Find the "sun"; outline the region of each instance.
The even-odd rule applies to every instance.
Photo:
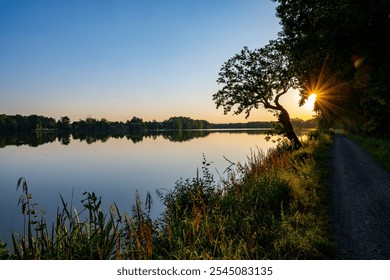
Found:
[[[310,111],[310,112],[314,110],[315,103],[317,96],[317,94],[315,93],[311,93],[310,95],[303,105],[302,108],[308,111]]]

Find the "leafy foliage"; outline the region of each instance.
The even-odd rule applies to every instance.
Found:
[[[390,31],[388,27],[390,23],[390,2],[385,0],[376,1],[336,0],[310,1],[300,0],[275,0],[280,4],[277,8],[277,15],[281,21],[283,29],[280,36],[288,50],[288,56],[294,70],[294,74],[299,81],[303,102],[312,91],[317,91],[317,109],[324,120],[322,124],[333,125],[340,122],[346,129],[379,136],[390,136],[389,116],[390,108],[389,90],[390,86],[389,82],[390,48],[388,42],[390,38]]]
[[[241,52],[230,59],[222,66],[217,82],[225,86],[212,96],[218,107],[223,106],[225,114],[231,111],[235,105],[239,106],[235,109],[234,114],[238,114],[245,112],[247,118],[252,109],[258,109],[260,105],[273,112],[278,110],[280,96],[284,94],[291,88],[295,87],[296,81],[289,71],[289,63],[279,42],[275,41],[271,41],[266,47],[252,51],[245,47]]]
[[[283,45],[280,41],[271,41],[268,45],[262,48],[251,51],[246,47],[238,54],[227,61],[222,67],[217,82],[224,87],[212,96],[218,108],[222,106],[225,114],[233,110],[235,115],[244,112],[248,118],[252,109],[264,108],[275,114],[283,127],[283,132],[294,145],[297,149],[302,146],[292,127],[289,115],[285,108],[279,102],[280,97],[287,93],[288,90],[296,87],[297,81],[290,68],[290,64]]]

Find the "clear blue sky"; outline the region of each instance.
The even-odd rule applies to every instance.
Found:
[[[252,48],[262,47],[271,39],[275,39],[281,28],[275,14],[276,4],[270,0],[117,0],[70,0],[64,1],[42,0],[0,0],[0,113],[11,114],[37,114],[59,118],[66,115],[75,120],[91,117],[113,120],[126,120],[135,115],[149,121],[155,119],[161,121],[171,116],[185,116],[217,122],[244,121],[243,117],[224,116],[222,109],[216,110],[212,96],[220,87],[216,82],[221,65],[245,46]],[[273,115],[259,109],[249,120],[264,120],[273,119]],[[298,99],[290,97],[286,102],[295,104]]]

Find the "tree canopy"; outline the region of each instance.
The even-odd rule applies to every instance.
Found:
[[[380,136],[390,136],[390,124],[388,120],[390,116],[390,81],[389,77],[390,57],[390,2],[385,0],[273,0],[279,3],[277,10],[277,16],[281,19],[282,31],[279,35],[288,52],[287,54],[294,72],[294,76],[298,79],[303,101],[312,91],[317,91],[317,109],[324,122],[332,125],[336,123],[342,124],[347,129],[357,132]]]
[[[218,108],[222,106],[225,114],[233,110],[235,115],[244,112],[248,118],[252,109],[264,108],[276,115],[283,128],[283,132],[288,139],[293,143],[296,148],[301,147],[301,144],[293,129],[288,112],[280,103],[280,97],[287,93],[289,89],[297,87],[297,81],[290,68],[290,62],[285,53],[285,49],[281,41],[272,41],[267,45],[261,49],[250,50],[246,47],[240,52],[223,64],[219,74],[218,83],[224,87],[212,96]]]

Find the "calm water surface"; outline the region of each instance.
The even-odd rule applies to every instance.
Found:
[[[42,209],[46,212],[45,216],[50,224],[60,202],[59,193],[68,201],[73,200],[75,206],[80,208],[83,191],[93,192],[102,197],[103,209],[116,202],[121,212],[130,212],[135,199],[136,189],[144,199],[147,191],[154,195],[157,189],[172,189],[178,179],[196,177],[197,169],[201,169],[204,154],[208,162],[212,162],[211,169],[218,178],[217,172],[223,175],[224,170],[231,164],[224,159],[224,156],[233,162],[245,162],[251,151],[259,148],[265,151],[276,144],[271,141],[266,141],[261,131],[213,131],[199,137],[179,142],[166,135],[157,135],[142,138],[139,142],[126,138],[107,138],[103,141],[98,141],[89,144],[85,141],[70,139],[69,145],[63,145],[61,141],[57,140],[34,147],[27,145],[6,145],[0,148],[0,186],[1,190],[0,203],[0,238],[7,241],[12,232],[23,232],[21,209],[17,204],[21,192],[16,192],[16,184],[20,177],[26,178],[30,191],[33,195],[33,200],[38,203],[37,209]],[[153,214],[156,218],[163,209],[160,201],[155,196],[153,206]]]

